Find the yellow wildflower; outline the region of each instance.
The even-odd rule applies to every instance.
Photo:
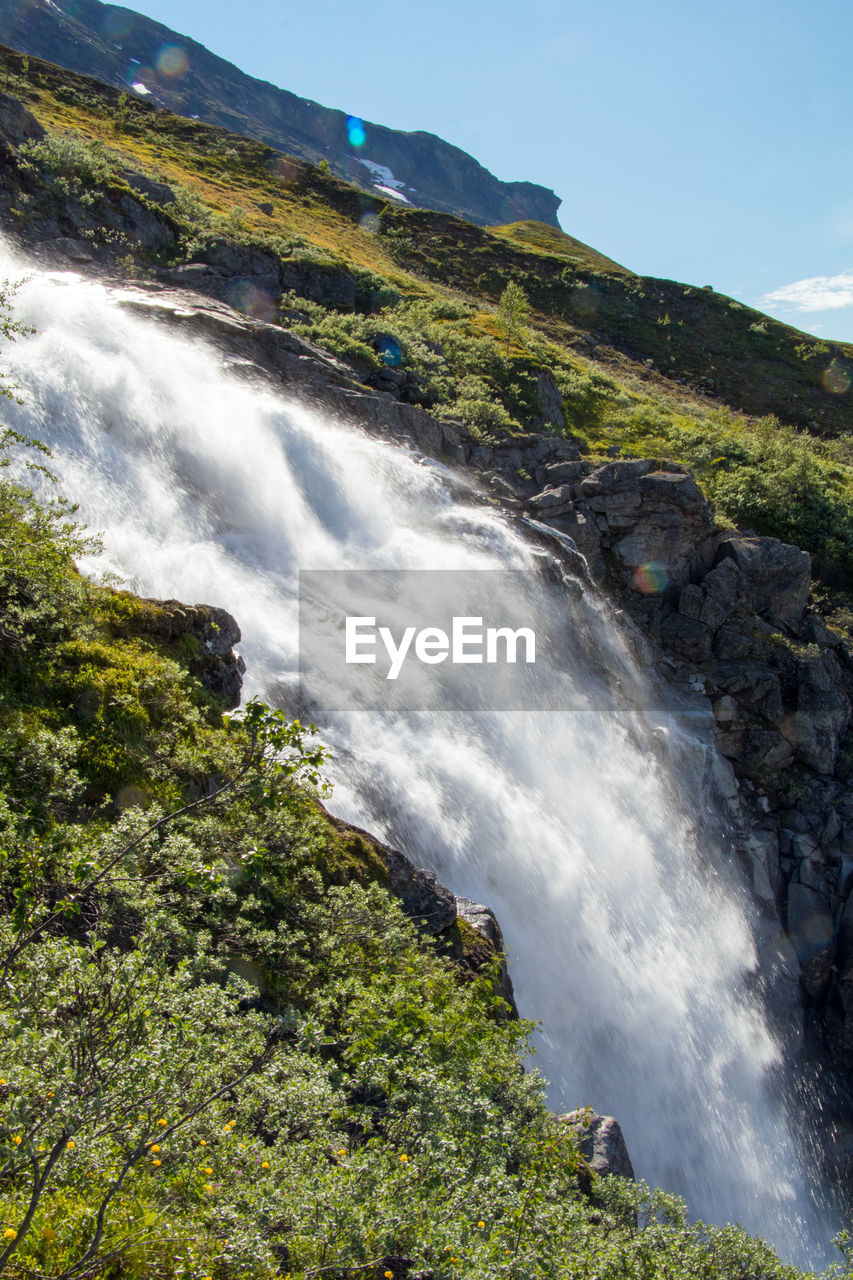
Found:
[[[44,1226],[41,1231],[41,1238],[49,1242],[53,1241],[55,1238],[55,1231],[49,1226]]]
[[[410,1159],[409,1158],[407,1154],[401,1154],[399,1158],[401,1162],[406,1162]]]
[[[385,1280],[394,1280],[394,1276],[392,1271],[386,1270],[384,1273]]]
[[[207,1144],[207,1140],[201,1139],[199,1145],[204,1146],[208,1145]]]
[[[213,1184],[208,1182],[204,1185],[204,1189],[206,1192],[210,1192],[214,1191]]]
[[[3,1238],[9,1240],[15,1240],[17,1237],[17,1233],[14,1229],[10,1228],[6,1228],[3,1232]]]
[[[341,1149],[337,1151],[337,1155],[341,1156],[345,1156],[347,1153],[346,1149]]]
[[[0,1077],[0,1086],[5,1086],[7,1082],[6,1082],[5,1078]]]
[[[66,1149],[73,1149],[76,1145],[73,1139],[69,1139],[66,1144]]]
[[[480,1230],[481,1229],[485,1228],[485,1222],[483,1221],[478,1221],[477,1226]]]
[[[21,1135],[15,1135],[12,1139],[13,1145],[17,1146],[21,1145],[22,1141]]]
[[[149,1150],[153,1153],[158,1153],[161,1149],[158,1144],[150,1144]]]
[[[40,1145],[37,1149],[39,1153],[43,1153],[46,1149],[45,1145]]]
[[[157,1124],[162,1127],[167,1126],[168,1122],[165,1118],[160,1118],[157,1120]]]
[[[213,1171],[212,1167],[206,1166],[200,1168],[202,1172],[208,1175],[212,1175]]]
[[[162,1163],[160,1159],[159,1158],[155,1158],[152,1162],[153,1166],[158,1167],[160,1167]]]
[[[271,1166],[270,1165],[268,1161],[262,1161],[261,1166],[262,1168],[267,1169]]]

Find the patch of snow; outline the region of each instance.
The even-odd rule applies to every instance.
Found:
[[[141,82],[136,82],[131,85],[132,89],[141,95],[148,95],[152,92]]]
[[[400,191],[406,188],[406,184],[396,178],[390,168],[378,163],[358,157],[360,163],[366,167],[376,179],[380,180],[383,185],[383,189],[392,189],[396,191]],[[373,185],[380,186],[379,182],[375,181]]]
[[[378,191],[383,193],[396,200],[411,205],[411,201],[399,191],[393,189],[378,183],[373,183],[374,188]]]

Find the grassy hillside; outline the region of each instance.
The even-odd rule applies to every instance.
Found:
[[[208,261],[228,245],[242,253],[248,270],[254,255],[294,279],[294,291],[269,298],[264,316],[282,321],[353,364],[363,380],[399,393],[490,438],[536,428],[569,432],[592,458],[612,453],[667,456],[693,467],[722,518],[801,544],[813,553],[818,573],[834,588],[850,589],[853,570],[853,487],[849,348],[819,341],[706,289],[641,278],[553,228],[531,223],[485,230],[446,215],[389,206],[316,167],[289,159],[260,144],[165,112],[93,81],[5,51],[0,72],[4,89],[18,96],[49,131],[47,141],[23,146],[13,177],[7,219],[26,236],[46,209],[52,218],[69,201],[85,204],[90,225],[84,234],[126,273],[148,275],[189,262]],[[166,244],[145,248],[116,229],[107,212],[130,194],[127,172],[141,173],[171,187],[174,203],[137,195],[167,230]],[[501,323],[499,299],[510,280],[522,287],[531,307],[528,323],[510,334]],[[542,411],[541,375],[555,381],[563,422]]]
[[[28,0],[6,0],[0,11],[0,42],[123,89],[131,82],[142,83],[151,101],[180,115],[201,120],[253,138],[315,164],[325,160],[340,177],[367,189],[375,178],[367,169],[370,164],[391,170],[406,186],[409,199],[417,205],[447,211],[483,224],[521,217],[538,218],[555,226],[560,199],[550,190],[524,181],[501,182],[463,150],[430,133],[402,131],[365,121],[360,146],[351,145],[346,112],[326,107],[251,76],[186,36],[136,11],[104,5],[98,0],[61,0],[38,4]]]

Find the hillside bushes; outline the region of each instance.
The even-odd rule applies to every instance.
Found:
[[[151,604],[84,582],[70,563],[78,533],[38,513],[21,486],[0,485],[4,617],[19,658],[0,667],[0,1267],[7,1276],[262,1280],[266,1278],[552,1280],[562,1276],[795,1280],[799,1274],[738,1230],[690,1223],[680,1202],[659,1192],[595,1179],[579,1156],[572,1132],[544,1106],[542,1080],[524,1067],[530,1026],[507,1018],[488,971],[467,977],[409,922],[384,888],[382,865],[343,842],[317,801],[324,755],[308,733],[257,703],[227,720],[187,669],[180,647],[158,640]]]

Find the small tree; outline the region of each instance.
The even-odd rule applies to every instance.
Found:
[[[500,298],[498,308],[498,317],[499,323],[506,336],[506,352],[508,356],[511,342],[519,337],[529,318],[530,312],[529,304],[524,291],[516,282],[511,280],[506,286]]]

